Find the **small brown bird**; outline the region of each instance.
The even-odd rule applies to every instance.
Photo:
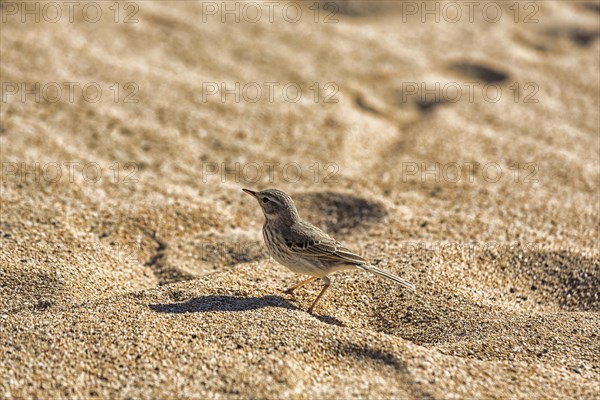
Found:
[[[282,191],[275,189],[269,189],[258,192],[246,189],[242,190],[257,199],[266,219],[262,229],[264,241],[271,256],[280,263],[296,273],[310,275],[308,279],[304,280],[284,291],[288,294],[293,295],[294,290],[317,279],[322,279],[325,285],[308,310],[310,313],[332,283],[327,275],[339,270],[358,269],[368,271],[391,280],[410,290],[416,290],[414,285],[388,272],[379,269],[369,264],[367,260],[353,253],[320,229],[301,219],[291,197]]]

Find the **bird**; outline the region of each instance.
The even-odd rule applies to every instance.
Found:
[[[330,274],[341,270],[356,269],[370,272],[393,281],[408,290],[415,291],[415,285],[393,274],[375,267],[364,258],[354,253],[320,229],[301,218],[291,197],[283,191],[276,189],[268,189],[260,191],[253,191],[249,189],[241,189],[257,200],[263,212],[265,220],[262,230],[263,238],[269,254],[279,263],[296,273],[310,276],[282,292],[294,296],[295,290],[315,280],[319,279],[324,282],[323,288],[307,311],[312,314],[315,307],[326,291],[331,285]]]

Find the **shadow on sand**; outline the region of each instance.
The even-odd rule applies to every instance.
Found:
[[[208,295],[210,296],[197,297],[184,302],[161,304],[150,304],[149,308],[156,312],[179,314],[183,313],[228,311],[229,312],[254,310],[266,307],[278,307],[290,310],[303,311],[292,304],[286,299],[279,296],[271,295],[260,297],[242,297],[222,295]],[[335,318],[328,316],[323,316],[310,314],[324,323],[340,326],[344,326],[342,322]]]
[[[272,295],[260,297],[241,297],[222,295],[208,295],[210,296],[197,297],[184,302],[164,304],[152,304],[148,306],[156,312],[173,313],[212,312],[210,311],[245,311],[258,309],[266,307],[279,307],[293,310],[298,308],[289,303],[287,300],[279,296]]]
[[[359,359],[368,360],[388,366],[392,367],[396,370],[406,372],[407,368],[404,361],[396,355],[394,353],[379,349],[370,345],[361,346],[353,343],[347,345],[344,347],[345,353],[350,355]]]

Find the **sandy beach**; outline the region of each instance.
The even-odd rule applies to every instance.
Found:
[[[0,40],[2,99],[0,111],[0,399],[253,398],[288,399],[595,399],[600,397],[600,74],[600,3],[556,1],[520,2],[417,2],[400,1],[246,2],[175,1],[85,2],[75,6],[45,2],[14,3],[2,0]],[[413,294],[388,281],[357,270],[331,274],[333,284],[311,315],[306,311],[323,285],[318,281],[298,290],[294,299],[280,291],[303,279],[272,260],[264,247],[261,230],[264,218],[258,204],[240,189],[259,190],[274,187],[291,194],[301,215],[377,266],[415,284]]]

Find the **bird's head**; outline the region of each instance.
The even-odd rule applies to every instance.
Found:
[[[268,189],[257,192],[247,189],[243,189],[243,191],[254,197],[258,202],[261,207],[267,221],[270,222],[276,222],[290,224],[299,218],[296,207],[291,197],[281,190],[275,189]]]

